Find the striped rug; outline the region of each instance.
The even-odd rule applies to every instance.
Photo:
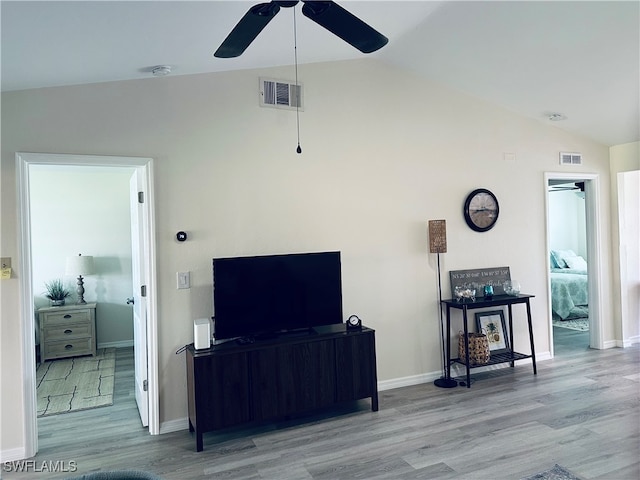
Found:
[[[566,328],[567,329],[582,331],[589,331],[589,318],[578,318],[580,319],[560,320],[553,319],[552,323],[554,327]]]
[[[86,356],[42,362],[38,367],[36,373],[37,385],[37,413],[39,417],[95,408],[113,404],[114,379],[115,367],[115,348],[98,349],[96,356]]]

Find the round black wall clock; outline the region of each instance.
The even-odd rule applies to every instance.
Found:
[[[471,229],[478,232],[484,232],[490,230],[495,224],[498,218],[499,212],[499,205],[496,196],[489,190],[481,188],[473,191],[467,196],[464,206],[464,215],[466,222]]]

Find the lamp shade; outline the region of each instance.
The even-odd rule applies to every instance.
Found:
[[[446,225],[446,220],[430,220],[428,224],[430,253],[447,253]]]
[[[90,275],[94,273],[94,260],[93,256],[83,256],[80,254],[77,256],[67,257],[66,262],[65,275],[75,275],[83,276]]]

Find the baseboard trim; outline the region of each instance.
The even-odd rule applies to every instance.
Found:
[[[429,383],[441,376],[440,372],[436,373],[433,372],[429,373],[397,378],[378,382],[378,391],[382,391],[428,383]]]
[[[125,341],[108,342],[98,343],[97,348],[123,348],[131,347],[135,346],[133,340],[123,340]]]
[[[189,422],[188,417],[183,417],[183,418],[161,422],[160,425],[159,434],[170,433],[185,430],[189,429]]]
[[[22,460],[26,458],[26,453],[25,449],[21,447],[22,448],[17,448],[4,450],[0,450],[0,463]]]
[[[429,373],[412,376],[404,377],[388,380],[378,382],[378,390],[381,391],[411,386],[430,383],[442,376],[442,372],[431,372]],[[501,364],[490,365],[483,367],[474,367],[471,371],[477,373],[503,369],[509,367],[509,363],[503,363]],[[462,365],[457,363],[452,365],[451,370],[452,377],[457,377],[466,376],[466,368]],[[536,363],[551,359],[550,351],[549,352],[536,353]],[[532,358],[516,360],[516,365],[527,364],[532,364]]]
[[[621,343],[622,348],[627,348],[632,346],[632,345],[640,343],[640,336],[634,336],[623,340]]]

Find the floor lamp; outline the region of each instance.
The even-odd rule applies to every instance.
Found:
[[[446,358],[445,337],[442,310],[441,268],[440,267],[440,253],[446,253],[447,249],[446,232],[446,220],[430,220],[428,223],[430,253],[437,253],[438,285],[438,304],[440,324],[441,347],[442,361],[442,376],[434,381],[434,385],[443,388],[449,388],[456,387],[459,383],[449,377],[449,369],[446,368],[448,359]]]

